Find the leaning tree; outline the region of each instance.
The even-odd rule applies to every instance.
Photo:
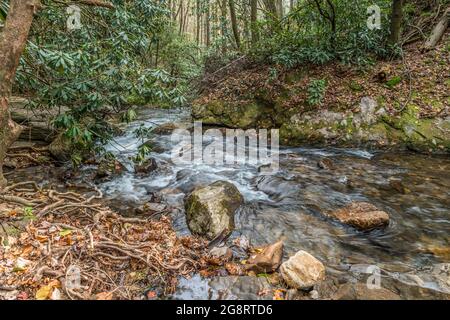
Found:
[[[35,14],[40,10],[41,6],[40,0],[11,0],[7,14],[5,23],[0,35],[0,189],[4,188],[7,182],[3,174],[3,165],[7,150],[12,143],[18,138],[22,130],[21,126],[15,123],[11,118],[9,107],[9,99],[11,95],[17,69],[19,65],[20,58],[23,52],[27,42],[28,36],[33,20]],[[113,8],[111,3],[95,0],[80,0],[73,2],[85,5]]]

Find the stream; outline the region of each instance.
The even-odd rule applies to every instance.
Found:
[[[149,175],[134,175],[130,158],[142,143],[132,132],[142,124],[148,127],[171,122],[186,125],[192,124],[188,110],[170,110],[146,109],[139,113],[139,119],[126,127],[124,135],[117,138],[106,147],[130,170],[120,176],[99,185],[108,199],[124,211],[145,204],[154,193],[160,195],[167,204],[178,209],[173,212],[174,228],[182,235],[189,234],[183,210],[183,197],[196,187],[224,179],[235,184],[245,198],[245,203],[236,216],[236,227],[230,239],[245,235],[255,246],[269,244],[284,239],[284,259],[303,249],[323,262],[327,269],[327,277],[334,285],[350,282],[366,282],[368,265],[375,265],[381,271],[381,286],[398,293],[404,299],[441,298],[450,296],[449,260],[450,256],[450,157],[428,156],[410,153],[371,151],[355,149],[321,148],[280,148],[280,171],[273,175],[262,175],[253,165],[215,166],[171,163],[172,142],[169,135],[160,135],[152,138],[158,147],[151,155],[158,162],[158,169]],[[260,290],[268,285],[264,278],[226,276],[208,280],[196,275],[189,279],[180,279],[179,287],[172,299],[261,299]],[[321,213],[342,207],[351,201],[366,201],[389,213],[392,221],[386,229],[362,232],[325,218]],[[15,180],[24,175],[35,175],[34,180],[45,182],[51,172],[31,168],[16,171],[13,175]],[[335,164],[332,170],[319,169],[317,162],[327,157]],[[325,297],[328,289],[324,288],[319,297]]]

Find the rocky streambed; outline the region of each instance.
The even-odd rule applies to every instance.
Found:
[[[224,245],[215,252],[229,254],[228,247],[237,261],[246,260],[246,265],[258,264],[258,255],[264,254],[276,261],[275,265],[238,276],[229,270],[223,270],[211,279],[196,275],[189,279],[181,278],[176,293],[170,298],[181,299],[273,299],[274,292],[284,298],[297,299],[448,299],[450,294],[450,248],[449,244],[450,220],[450,159],[446,156],[428,156],[405,152],[373,152],[357,149],[283,147],[280,151],[280,171],[273,175],[263,175],[257,165],[239,165],[175,164],[171,159],[171,151],[174,146],[168,134],[175,123],[180,127],[191,126],[190,110],[167,110],[145,109],[140,114],[140,119],[124,129],[125,134],[117,138],[107,147],[124,167],[114,175],[97,181],[111,205],[126,214],[137,215],[147,206],[166,206],[170,211],[178,234],[199,233]],[[163,126],[148,143],[153,146],[152,159],[145,168],[136,172],[129,157],[134,156],[142,142],[134,137],[133,131],[143,125],[149,127]],[[29,168],[12,173],[9,179],[23,179],[31,174],[44,183],[57,183],[47,178],[56,171],[48,172]],[[245,256],[238,247],[245,246],[246,241],[257,247],[267,247],[254,257]],[[98,169],[86,165],[76,179],[81,182]],[[221,205],[225,204],[225,211],[218,210],[216,217],[207,214],[216,207],[214,201]],[[378,289],[370,289],[367,283],[378,284]],[[204,214],[200,218],[195,212]]]

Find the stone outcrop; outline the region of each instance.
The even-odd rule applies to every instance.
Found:
[[[225,101],[211,100],[206,103],[194,103],[192,110],[193,119],[202,120],[204,124],[244,129],[254,128],[265,129],[276,128],[280,129],[280,144],[295,146],[304,144],[321,146],[332,145],[348,147],[370,147],[396,149],[408,149],[423,153],[450,153],[450,117],[421,118],[419,108],[412,104],[405,107],[399,116],[392,116],[387,113],[382,102],[373,97],[363,97],[358,106],[344,110],[314,108],[300,113],[294,108],[283,108],[283,99],[288,100],[289,93],[272,100],[268,98],[263,99],[256,94],[250,99],[243,101]]]

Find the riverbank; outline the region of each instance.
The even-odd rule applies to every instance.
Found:
[[[193,104],[193,117],[205,124],[247,129],[252,128],[279,128],[281,144],[293,146],[305,145],[322,146],[363,147],[377,149],[407,149],[423,153],[450,153],[450,71],[449,38],[447,33],[442,44],[433,51],[422,53],[418,44],[406,48],[403,59],[392,61],[374,61],[374,65],[360,69],[336,63],[323,66],[302,66],[292,69],[286,69],[276,66],[253,64],[245,58],[218,72],[205,75],[201,95]]]

